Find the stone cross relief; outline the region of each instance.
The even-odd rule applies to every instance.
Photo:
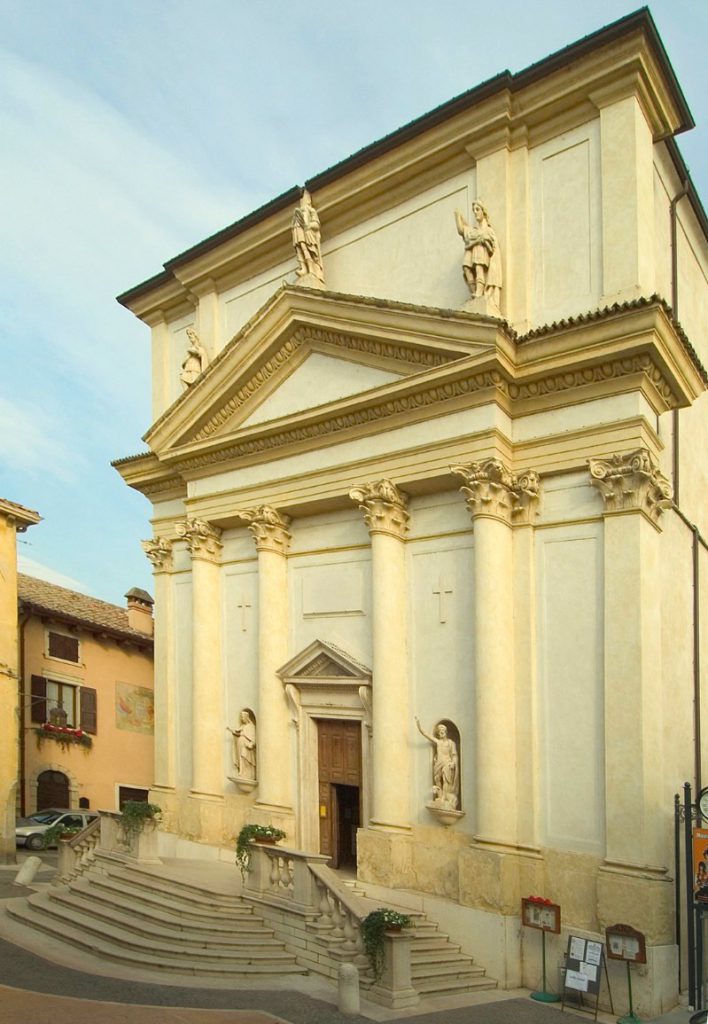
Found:
[[[437,588],[434,586],[432,591],[433,595],[438,597],[439,611],[439,621],[442,625],[447,622],[447,610],[446,595],[453,595],[453,588],[447,586],[447,581],[445,577],[441,575],[437,584]]]
[[[248,631],[248,612],[253,606],[247,601],[245,597],[241,597],[236,606],[241,612],[241,630],[244,632]]]

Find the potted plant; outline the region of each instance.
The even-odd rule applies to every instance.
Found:
[[[159,818],[162,810],[159,806],[143,801],[125,801],[122,810],[121,827],[127,840],[140,834],[148,821],[155,823]]]
[[[46,849],[58,845],[59,841],[69,841],[82,830],[78,827],[70,828],[60,823],[50,826],[43,835],[43,847]]]
[[[274,826],[267,826],[255,824],[247,824],[242,827],[236,841],[235,858],[243,877],[249,869],[250,857],[250,843],[255,842],[275,843],[285,838],[286,832]]]
[[[361,922],[361,931],[365,952],[368,958],[374,977],[374,982],[378,982],[383,971],[384,963],[384,932],[389,931],[399,931],[410,924],[410,916],[388,908],[380,908],[368,914]]]

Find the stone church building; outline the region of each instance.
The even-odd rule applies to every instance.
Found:
[[[635,13],[517,74],[502,73],[331,168],[166,263],[162,272],[119,297],[152,330],[154,422],[145,435],[146,452],[115,462],[124,480],[152,502],[153,538],[144,545],[155,571],[155,785],[150,798],[164,809],[165,851],[232,858],[234,837],[246,821],[281,825],[292,848],[330,855],[335,866],[355,868],[362,882],[419,893],[423,906],[464,930],[468,947],[503,987],[538,984],[538,939],[520,926],[520,897],[536,894],[561,904],[563,932],[549,948],[560,955],[567,932],[596,937],[618,920],[646,933],[649,969],[638,985],[648,1013],[675,1001],[677,977],[673,874],[673,796],[687,778],[701,786],[699,595],[706,649],[708,501],[708,288],[708,222],[673,137],[694,122],[647,10]]]

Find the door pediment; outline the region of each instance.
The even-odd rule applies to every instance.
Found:
[[[314,686],[321,685],[325,686],[338,685],[353,686],[369,685],[371,681],[371,670],[336,645],[315,639],[311,644],[282,667],[277,673],[285,684],[298,686],[309,685]]]
[[[408,377],[441,369],[454,362],[494,351],[497,323],[475,322],[468,316],[397,303],[376,301],[284,285],[222,350],[199,379],[154,424],[143,438],[160,458],[174,451],[207,447],[237,433],[241,435],[272,421],[305,415],[318,408],[373,392],[379,394]]]

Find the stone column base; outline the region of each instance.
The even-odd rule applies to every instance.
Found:
[[[361,880],[394,888],[416,888],[414,868],[414,846],[411,834],[374,829],[362,828],[357,832],[357,875]]]

